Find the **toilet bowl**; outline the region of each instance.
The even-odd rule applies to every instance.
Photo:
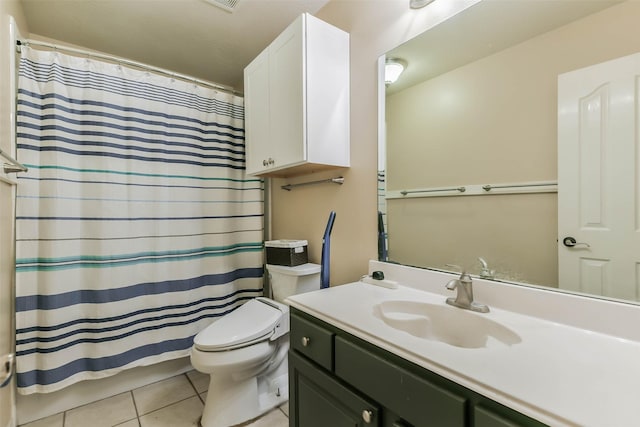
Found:
[[[201,422],[202,427],[230,427],[253,419],[288,400],[288,373],[287,354],[289,347],[289,307],[282,302],[290,295],[320,289],[320,265],[310,263],[292,267],[267,265],[273,299],[261,297],[250,300],[232,312],[220,318],[195,336],[191,352],[191,363],[196,370],[210,375],[209,387]]]

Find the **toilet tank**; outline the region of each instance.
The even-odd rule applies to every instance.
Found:
[[[292,295],[308,292],[320,289],[320,265],[311,263],[308,263],[291,267],[287,266],[266,264],[266,267],[269,274],[270,284],[273,299],[279,302],[283,302],[288,297]]]

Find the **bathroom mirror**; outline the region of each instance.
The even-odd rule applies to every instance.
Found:
[[[577,230],[565,229],[566,215],[577,216],[567,208],[566,197],[598,216],[608,217],[615,197],[635,199],[637,194],[615,195],[604,186],[603,171],[584,164],[579,168],[575,165],[598,150],[584,150],[575,156],[559,149],[565,142],[559,141],[559,75],[568,81],[583,79],[573,71],[640,52],[640,38],[634,37],[640,17],[640,1],[561,0],[549,1],[529,0],[505,1],[483,0],[389,52],[384,57],[401,59],[407,66],[397,81],[386,86],[384,125],[380,126],[379,207],[387,244],[378,252],[382,260],[413,266],[455,271],[446,264],[458,265],[472,274],[502,281],[535,285],[626,301],[639,301],[640,261],[631,260],[624,290],[618,287],[610,256],[601,252],[594,241],[589,244],[586,230],[605,230],[583,218],[585,226]],[[584,111],[597,107],[601,118],[607,115],[606,96],[593,92]],[[578,179],[586,184],[574,191],[565,168],[581,171]],[[637,243],[613,242],[628,252],[639,252]],[[595,190],[593,195],[585,194],[587,186]]]

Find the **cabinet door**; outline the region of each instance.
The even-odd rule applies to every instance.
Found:
[[[502,413],[499,413],[482,405],[476,405],[473,412],[474,418],[473,427],[543,427],[545,425],[524,415],[511,410],[502,406],[494,405]]]
[[[290,427],[380,427],[380,411],[377,405],[349,389],[330,376],[318,366],[298,355],[293,351],[289,351],[290,413],[289,423]]]
[[[465,426],[467,399],[463,394],[449,390],[409,370],[363,348],[359,345],[341,336],[337,336],[334,341],[335,354],[334,359],[336,376],[374,399],[385,407],[401,415],[408,422],[417,427],[458,427]]]
[[[304,35],[304,15],[302,15],[282,33],[276,39],[269,47],[270,100],[269,108],[271,120],[271,142],[274,152],[272,156],[274,160],[273,168],[279,168],[304,162],[307,158],[305,134],[305,121],[306,111],[305,100],[304,60],[305,60],[303,39]]]
[[[246,173],[251,174],[262,171],[269,167],[267,163],[271,154],[269,134],[270,130],[269,99],[269,53],[265,50],[248,65],[244,71],[245,97],[245,123]]]

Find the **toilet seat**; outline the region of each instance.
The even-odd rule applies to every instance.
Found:
[[[198,350],[212,352],[229,350],[269,339],[274,333],[280,322],[283,315],[283,309],[279,305],[261,298],[256,298],[247,302],[232,312],[223,316],[196,335],[194,339],[194,345]]]

